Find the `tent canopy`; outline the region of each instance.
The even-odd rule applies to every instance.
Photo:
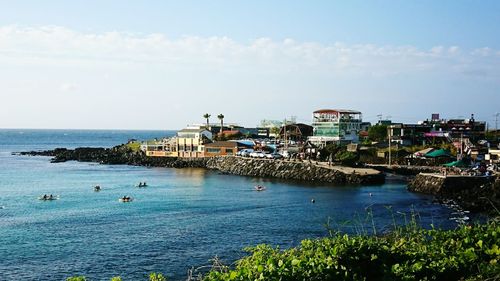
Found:
[[[440,157],[449,157],[450,155],[450,154],[447,150],[441,149],[437,149],[439,150],[435,150],[426,154],[425,153],[425,157],[435,158]]]
[[[443,166],[448,167],[466,167],[470,166],[468,165],[462,160],[457,160],[459,161],[454,161],[443,165]]]
[[[434,148],[428,148],[421,150],[414,153],[414,155],[419,156],[423,156],[435,150]]]

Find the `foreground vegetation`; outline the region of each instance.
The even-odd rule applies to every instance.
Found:
[[[304,240],[299,247],[283,251],[266,245],[249,248],[251,255],[238,261],[234,269],[224,268],[208,273],[204,280],[487,280],[500,280],[500,225],[493,221],[482,225],[462,226],[454,230],[426,230],[416,227],[404,227],[382,237],[361,235],[351,236],[336,233],[332,237],[316,240]]]
[[[425,230],[411,223],[407,226],[398,228],[388,234],[380,236],[360,235],[350,236],[346,234],[334,233],[328,238],[313,240],[304,240],[299,247],[283,250],[266,245],[261,245],[246,249],[251,255],[240,260],[232,267],[217,265],[203,276],[193,277],[189,276],[187,280],[204,280],[208,281],[225,280],[500,280],[500,225],[498,219],[487,223],[468,226],[461,226],[454,230]],[[165,277],[160,274],[151,274],[149,281],[165,281]],[[82,277],[72,277],[67,281],[76,281],[87,280]],[[123,280],[116,276],[113,281]]]

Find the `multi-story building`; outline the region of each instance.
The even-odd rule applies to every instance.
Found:
[[[203,128],[201,129],[194,129],[189,128],[178,131],[176,139],[177,139],[177,145],[178,157],[189,158],[193,158],[204,157],[204,150],[203,145],[207,143],[211,142],[212,137],[212,133],[208,130]]]
[[[362,113],[354,110],[334,109],[323,109],[313,112],[313,135],[308,138],[310,142],[316,145],[321,146],[331,143],[357,143],[359,140],[359,133],[361,129],[362,119]]]

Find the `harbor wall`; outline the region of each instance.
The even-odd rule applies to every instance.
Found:
[[[327,167],[321,167],[313,163],[298,161],[291,161],[264,159],[245,158],[232,156],[226,156],[222,157],[214,157],[207,160],[207,168],[219,170],[224,173],[246,176],[263,177],[314,182],[320,182],[338,184],[360,184],[364,185],[377,184],[382,184],[385,180],[385,175],[382,173],[371,174],[351,173],[346,173],[336,169]]]
[[[452,200],[467,210],[477,211],[496,212],[495,208],[500,208],[500,177],[474,176],[460,176],[456,175],[446,176],[438,174],[420,173],[408,183],[408,191],[435,195],[438,200]]]

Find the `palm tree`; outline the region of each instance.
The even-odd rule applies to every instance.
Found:
[[[223,123],[224,115],[222,114],[220,114],[216,117],[221,121],[221,126],[220,133],[222,136],[223,130]]]
[[[208,113],[206,113],[202,116],[206,119],[206,127],[208,130],[209,126],[209,118],[212,116]]]

